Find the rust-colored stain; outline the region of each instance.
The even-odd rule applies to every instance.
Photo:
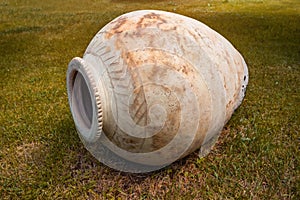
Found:
[[[111,29],[111,30],[106,32],[106,39],[110,39],[113,35],[120,33],[121,33],[125,30],[123,26],[125,26],[127,21],[127,17],[121,17],[116,21],[113,23],[115,24]]]
[[[152,25],[157,25],[158,29],[160,25],[164,23],[168,23],[167,22],[165,19],[164,20],[160,14],[152,13],[148,14],[147,14],[142,17],[141,18],[137,24],[136,28],[144,28],[148,27]]]

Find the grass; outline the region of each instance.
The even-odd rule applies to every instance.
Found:
[[[254,199],[300,199],[300,189],[299,155],[300,105],[299,85],[300,75],[300,3],[296,0],[225,0],[221,1],[205,0],[192,0],[187,3],[182,0],[167,1],[125,0],[91,0],[85,1],[73,0],[59,1],[49,0],[45,1],[31,0],[24,1],[10,0],[0,0],[0,144],[0,197],[4,199],[97,199],[101,198],[124,199]],[[242,53],[248,64],[250,75],[250,82],[244,102],[225,127],[215,147],[207,157],[199,159],[196,152],[159,171],[147,174],[131,174],[115,171],[98,162],[85,150],[75,131],[67,100],[65,78],[68,63],[73,57],[82,55],[89,42],[99,29],[120,14],[137,9],[158,9],[176,12],[202,21],[226,37]]]

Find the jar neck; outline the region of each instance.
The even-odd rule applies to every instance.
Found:
[[[84,60],[77,57],[73,58],[69,64],[67,74],[67,86],[68,96],[70,108],[74,121],[77,130],[79,134],[85,141],[89,142],[93,142],[97,141],[100,137],[102,133],[103,125],[103,102],[105,98],[103,94],[104,89],[102,84],[97,84],[96,80],[101,77],[95,77],[93,66],[88,63]]]

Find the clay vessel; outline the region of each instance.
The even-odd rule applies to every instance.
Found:
[[[173,13],[151,10],[142,10],[125,14],[115,19],[102,28],[94,37],[88,46],[82,58],[76,57],[69,64],[67,75],[67,88],[70,107],[77,131],[86,148],[100,161],[109,166],[118,170],[133,172],[146,172],[159,169],[179,159],[200,148],[200,156],[206,155],[214,144],[224,125],[230,118],[234,111],[242,102],[248,81],[248,72],[246,63],[238,51],[222,36],[204,24],[193,19]]]

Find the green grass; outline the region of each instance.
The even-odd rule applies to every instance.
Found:
[[[299,143],[300,114],[300,2],[296,0],[229,0],[217,1],[209,0],[175,1],[117,0],[90,0],[86,1],[74,0],[59,1],[49,0],[42,1],[34,0],[20,1],[14,0],[0,0],[0,7],[0,197],[4,199],[94,199],[102,198],[175,199],[183,198],[214,199],[300,199]],[[205,23],[226,37],[243,55],[248,64],[250,75],[250,83],[243,103],[223,130],[222,134],[212,152],[207,157],[199,159],[196,152],[159,171],[148,174],[131,174],[115,171],[98,162],[85,150],[76,133],[68,105],[65,80],[67,65],[73,57],[82,55],[89,42],[99,29],[120,14],[137,9],[158,9],[172,11],[192,17]]]

